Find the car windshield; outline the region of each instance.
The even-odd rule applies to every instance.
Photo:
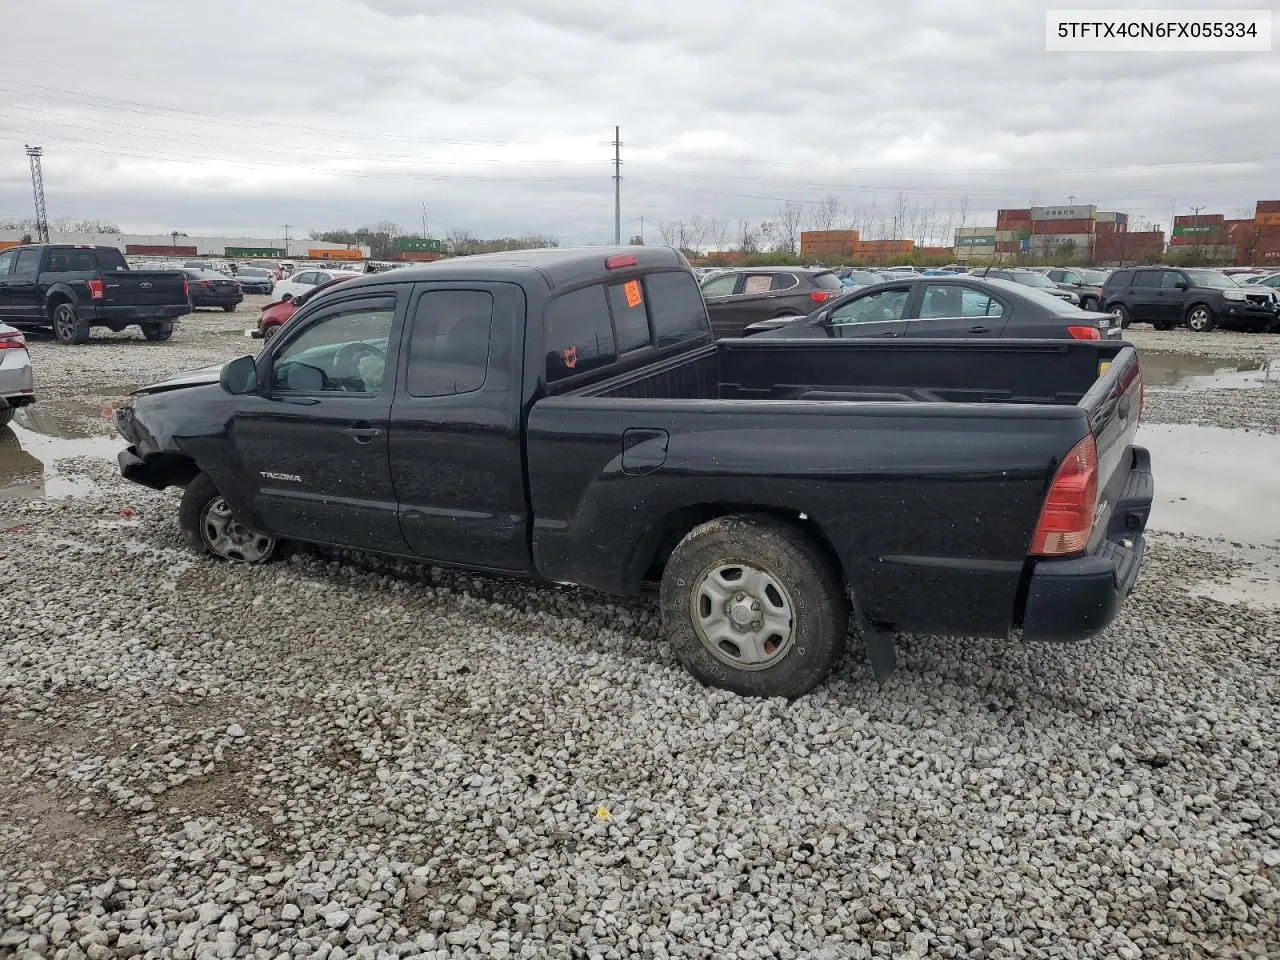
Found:
[[[1188,271],[1188,275],[1194,285],[1201,288],[1218,289],[1231,289],[1238,288],[1239,284],[1229,276],[1213,271]]]
[[[834,272],[828,271],[829,272],[814,273],[811,278],[815,287],[826,290],[840,290],[843,286],[839,278]]]
[[[1081,276],[1084,283],[1089,285],[1100,286],[1104,283],[1108,274],[1106,271],[1081,269],[1077,271]]]
[[[867,285],[882,282],[883,277],[870,271],[854,270],[848,274],[849,278],[858,284],[863,285]]]
[[[1057,285],[1047,277],[1041,274],[1030,271],[1024,272],[1011,273],[1011,277],[1017,282],[1027,286],[1051,289],[1056,289]]]
[[[222,280],[226,279],[223,275],[215,271],[204,269],[187,269],[185,272],[191,277],[198,279],[218,280]]]

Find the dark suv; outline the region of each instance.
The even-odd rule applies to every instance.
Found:
[[[824,302],[845,293],[846,288],[835,272],[829,269],[809,269],[797,267],[764,267],[740,269],[707,277],[700,285],[714,333],[717,338],[738,338],[749,324],[782,316],[802,317],[815,310]]]
[[[1219,271],[1203,269],[1187,269],[1158,266],[1116,269],[1107,279],[1102,290],[1104,309],[1119,314],[1123,328],[1134,322],[1150,323],[1158,330],[1167,330],[1181,324],[1196,332],[1206,332],[1218,325],[1228,328],[1270,331],[1280,322],[1280,304],[1273,292],[1251,287],[1243,287]]]

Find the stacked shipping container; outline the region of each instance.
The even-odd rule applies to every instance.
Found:
[[[830,231],[802,231],[800,235],[800,256],[837,260],[848,260],[852,258],[855,245],[859,242],[859,230],[834,230]]]

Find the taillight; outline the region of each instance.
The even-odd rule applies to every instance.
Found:
[[[104,299],[104,284],[102,280],[98,279],[88,279],[87,286],[92,300],[100,300]]]
[[[825,301],[836,295],[835,292],[818,290],[816,291],[811,291],[809,295],[809,299],[814,302],[820,303]]]
[[[213,287],[213,282],[208,280],[197,280],[197,286],[210,289]]]
[[[1067,329],[1071,337],[1078,340],[1098,340],[1102,339],[1100,331],[1095,326],[1071,325]]]
[[[605,262],[606,269],[614,269],[637,266],[638,262],[635,254],[619,254],[607,258]]]
[[[1029,554],[1035,556],[1059,556],[1078,553],[1086,549],[1094,522],[1098,491],[1098,469],[1096,443],[1090,434],[1074,447],[1058,467],[1042,508],[1031,542]]]
[[[0,334],[0,349],[26,349],[25,337],[19,332],[8,334]]]
[[[183,279],[183,283],[184,297],[189,297],[189,282],[188,278],[184,274]]]

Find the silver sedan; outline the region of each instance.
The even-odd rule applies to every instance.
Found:
[[[0,427],[8,425],[18,408],[35,402],[34,383],[31,360],[23,334],[19,330],[0,322]]]

